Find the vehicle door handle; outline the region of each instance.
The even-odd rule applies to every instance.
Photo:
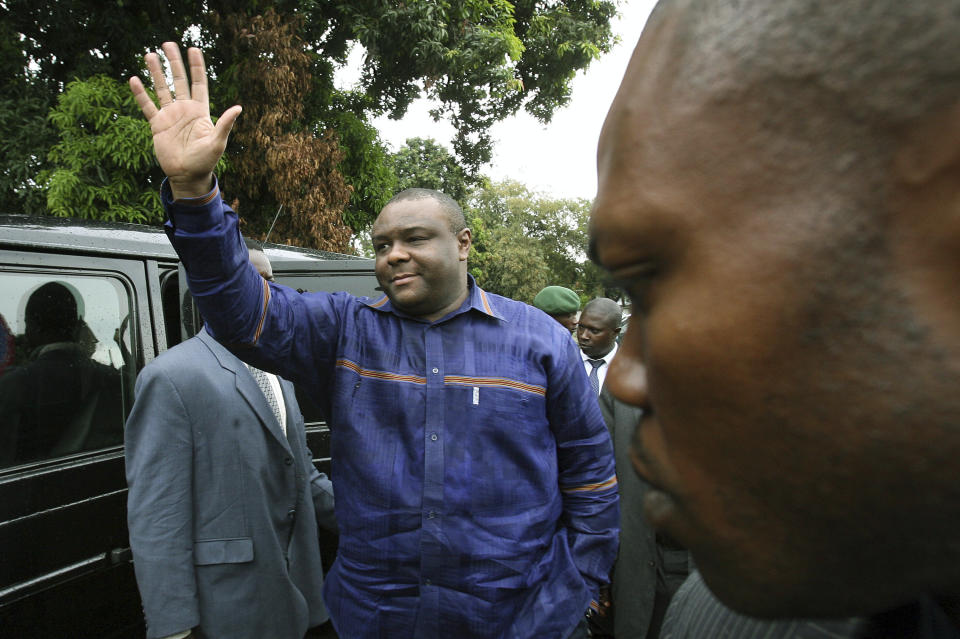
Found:
[[[112,565],[117,565],[129,562],[132,560],[132,552],[130,547],[123,548],[115,548],[109,552],[109,560]]]

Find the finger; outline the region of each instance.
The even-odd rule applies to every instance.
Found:
[[[191,85],[191,96],[193,100],[204,103],[209,108],[207,76],[205,69],[204,59],[201,50],[195,47],[188,48],[188,62],[190,71]]]
[[[235,122],[242,110],[242,106],[235,105],[223,113],[217,121],[215,125],[214,134],[215,138],[223,145],[225,145],[230,132]]]
[[[189,87],[186,75],[186,70],[183,63],[178,46],[172,42],[165,42],[162,46],[163,50],[167,57],[171,73],[173,80],[174,92],[176,99],[186,100],[190,98]]]
[[[138,77],[131,77],[129,80],[129,85],[136,101],[145,117],[149,122],[158,112],[157,107],[147,93],[141,81]]]
[[[145,57],[147,67],[152,79],[155,92],[156,92],[161,108],[173,102],[173,98],[170,93],[166,78],[164,74],[159,56],[155,53],[148,53]]]

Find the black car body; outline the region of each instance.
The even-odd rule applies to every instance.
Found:
[[[133,384],[138,371],[155,356],[196,332],[198,322],[176,256],[161,228],[0,214],[0,317],[5,327],[0,327],[0,637],[143,637],[144,628],[127,535],[122,425],[133,399]],[[271,244],[264,246],[278,282],[304,290],[348,291],[358,295],[376,295],[372,260]],[[83,358],[90,370],[107,379],[93,406],[71,406],[68,416],[56,409],[70,393],[54,365],[41,371],[36,361],[66,352]],[[64,338],[42,345],[40,326],[60,312],[51,301],[68,290],[82,322],[67,345]],[[329,471],[329,432],[314,404],[298,392],[307,425],[308,443],[321,470]]]

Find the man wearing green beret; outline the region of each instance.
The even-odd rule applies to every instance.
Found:
[[[533,301],[533,305],[546,313],[572,333],[576,329],[577,317],[580,306],[580,298],[573,290],[560,286],[547,286],[536,295]]]

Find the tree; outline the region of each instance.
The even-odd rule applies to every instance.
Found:
[[[343,157],[339,167],[351,189],[350,201],[342,217],[357,235],[369,230],[376,216],[393,194],[399,191],[391,155],[382,142],[376,129],[347,108],[339,109],[334,106],[326,120],[331,128],[338,133]],[[342,102],[345,96],[341,93],[336,102]]]
[[[565,286],[577,292],[583,302],[598,296],[618,297],[616,289],[605,287],[602,271],[586,259],[587,230],[590,202],[584,199],[555,199],[531,192],[526,186],[513,180],[490,184],[474,192],[468,203],[467,212],[475,234],[476,254],[471,256],[472,272],[480,284],[493,292],[529,302],[542,287],[553,284]]]
[[[295,15],[280,15],[269,8],[264,15],[251,18],[242,14],[231,14],[216,23],[235,47],[230,71],[235,77],[233,83],[249,105],[234,127],[231,143],[235,160],[224,179],[234,186],[245,234],[262,239],[276,220],[271,240],[339,252],[348,252],[351,233],[341,214],[350,198],[350,190],[337,166],[344,159],[333,131],[319,131],[303,126],[305,98],[311,84],[310,57],[298,35],[302,18]],[[276,204],[286,210],[283,216],[273,215]]]
[[[464,203],[469,195],[470,182],[454,156],[444,147],[432,139],[416,138],[407,138],[405,145],[390,157],[394,172],[397,177],[397,191],[413,187],[425,188],[441,191],[460,203]]]
[[[523,108],[544,120],[569,99],[569,83],[575,73],[613,45],[609,22],[615,11],[614,0],[558,0],[547,3],[536,0],[404,0],[280,0],[270,3],[272,18],[259,0],[186,0],[176,3],[144,3],[122,0],[107,4],[88,0],[8,0],[0,3],[3,69],[10,73],[0,105],[0,139],[16,139],[22,122],[33,132],[16,147],[0,147],[0,169],[7,203],[37,202],[35,181],[22,167],[40,171],[56,138],[43,117],[68,82],[104,74],[118,80],[141,71],[144,50],[172,37],[204,48],[212,78],[211,97],[216,109],[240,102],[245,109],[241,122],[255,120],[227,150],[237,182],[224,184],[227,194],[238,199],[252,228],[260,232],[263,218],[299,194],[281,187],[313,175],[328,184],[311,186],[308,218],[289,219],[283,236],[309,242],[313,232],[329,233],[333,245],[342,245],[344,228],[366,229],[395,184],[386,150],[368,124],[371,117],[385,113],[400,118],[414,98],[424,96],[437,100],[436,118],[448,117],[458,131],[452,146],[467,176],[474,177],[490,156],[490,126]],[[367,51],[361,81],[354,91],[338,91],[333,84],[334,68],[343,63],[352,43],[359,42]],[[266,77],[287,82],[271,92]],[[260,154],[257,161],[244,163],[239,157],[247,153]],[[295,98],[303,110],[286,109]],[[269,137],[270,149],[254,148]],[[274,177],[279,162],[286,168]],[[338,206],[342,219],[333,219]]]
[[[0,161],[0,207],[6,212],[47,213],[47,194],[37,179],[41,172],[51,170],[47,157],[60,136],[47,116],[57,105],[57,99],[71,81],[102,75],[118,80],[140,71],[146,45],[183,33],[202,10],[203,2],[181,0],[176,3],[145,3],[123,0],[107,3],[91,0],[6,0],[0,3]]]
[[[128,86],[106,76],[95,76],[87,80],[71,82],[59,97],[57,105],[50,114],[50,120],[58,132],[59,141],[49,152],[50,168],[39,173],[37,182],[47,195],[49,213],[58,216],[146,223],[163,221],[159,187],[163,177],[152,153],[150,126],[141,115]]]
[[[474,241],[468,261],[470,271],[482,288],[501,295],[530,303],[540,290],[551,283],[551,275],[547,267],[543,248],[535,239],[525,235],[521,226],[516,223],[488,230],[481,217],[474,217],[471,221],[471,229],[474,233]]]
[[[452,146],[468,174],[475,174],[491,158],[490,126],[523,108],[538,118],[547,122],[555,109],[569,102],[570,80],[600,54],[608,51],[614,41],[609,25],[616,8],[611,0],[559,0],[549,3],[538,0],[432,0],[413,0],[401,3],[385,3],[378,0],[354,0],[337,4],[341,22],[368,51],[361,84],[378,109],[400,118],[412,100],[423,95],[439,102],[433,117],[448,117],[457,132]]]

